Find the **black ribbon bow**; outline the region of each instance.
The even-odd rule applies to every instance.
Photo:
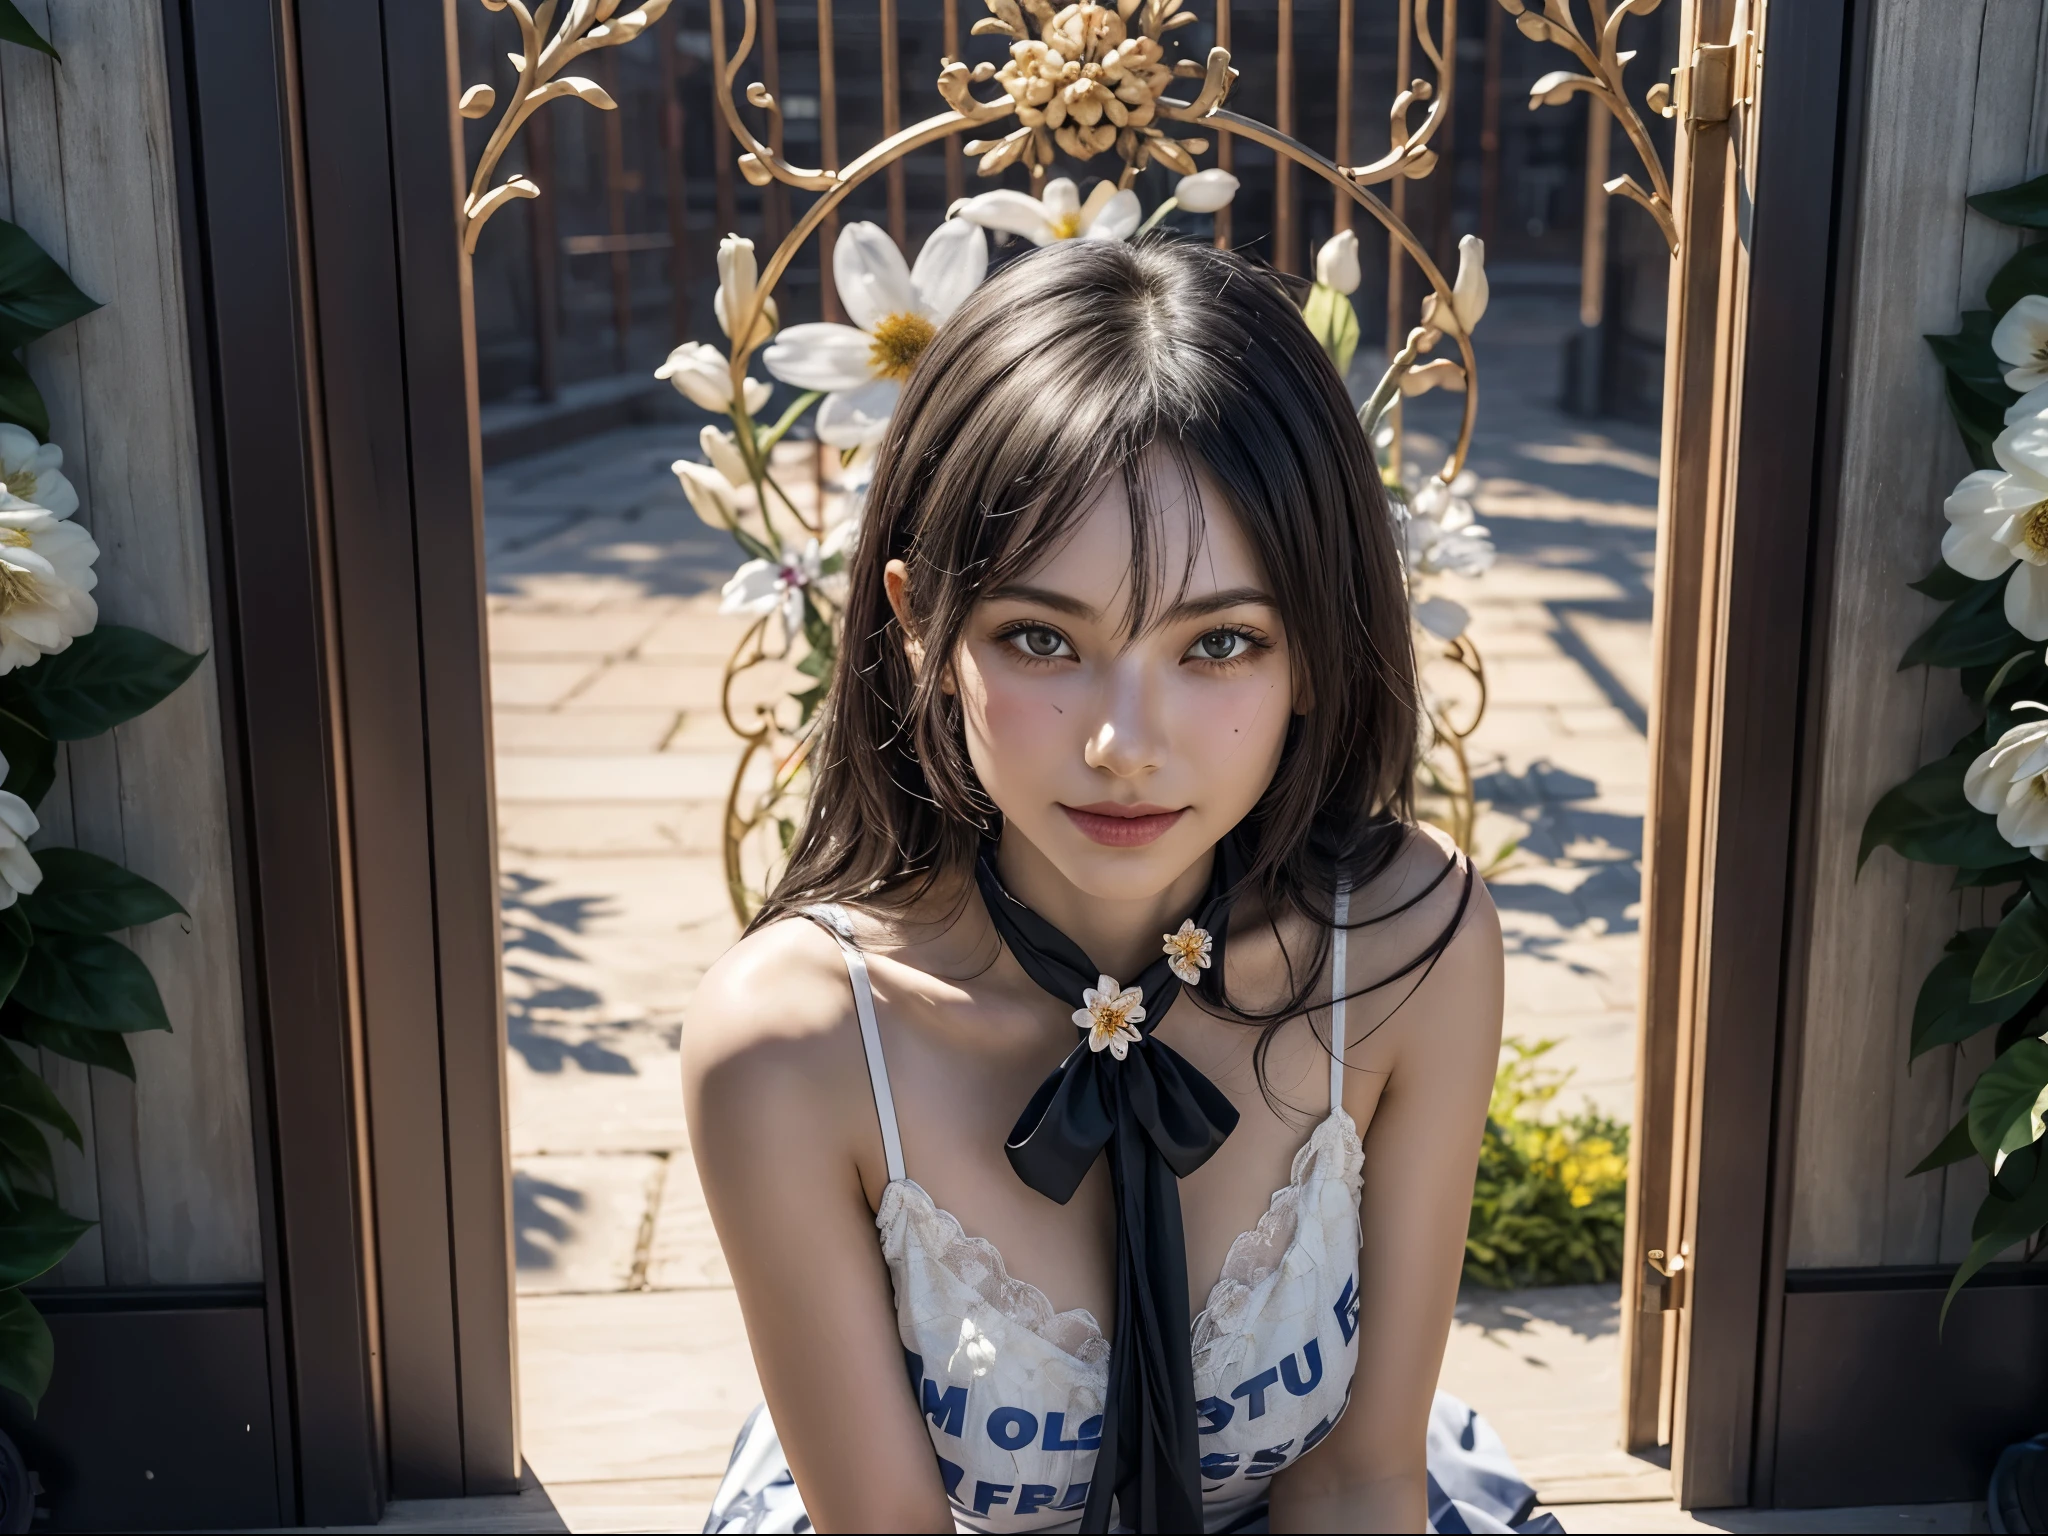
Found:
[[[1120,1061],[1109,1051],[1091,1050],[1087,1035],[1039,1088],[1010,1133],[1006,1154],[1025,1184],[1063,1205],[1107,1148],[1116,1218],[1117,1286],[1102,1437],[1081,1524],[1083,1532],[1107,1532],[1112,1492],[1123,1527],[1141,1532],[1200,1531],[1202,1524],[1187,1273],[1178,1181],[1203,1165],[1234,1129],[1239,1115],[1228,1099],[1190,1063],[1152,1036],[1183,986],[1163,953],[1131,983],[1143,991],[1142,1039]],[[994,926],[1029,978],[1075,1009],[1102,974],[1081,947],[1002,888],[990,849],[977,864],[977,881]],[[1223,932],[1241,861],[1226,837],[1194,921],[1213,936],[1220,988]]]

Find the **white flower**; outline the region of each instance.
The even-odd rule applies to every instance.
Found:
[[[84,529],[36,507],[0,508],[0,674],[67,648],[73,639],[92,630],[98,619],[96,602],[88,595],[98,581],[92,567],[100,550]]]
[[[1201,971],[1211,967],[1213,939],[1209,932],[1197,926],[1190,917],[1174,933],[1163,935],[1163,951],[1169,958],[1169,970],[1186,985],[1197,985],[1201,978]]]
[[[709,463],[736,489],[744,488],[751,489],[752,481],[746,461],[739,448],[735,434],[707,423],[700,431],[700,444]]]
[[[14,905],[19,895],[32,893],[39,885],[42,877],[40,869],[26,845],[26,840],[39,830],[39,822],[32,808],[19,795],[0,790],[0,910]],[[4,755],[0,755],[0,780],[6,776],[8,765]]]
[[[39,443],[32,433],[17,425],[0,423],[0,507],[24,503],[39,507],[59,519],[70,518],[80,503],[75,489],[61,471],[63,452],[57,445]]]
[[[1430,575],[1448,572],[1476,578],[1492,566],[1497,555],[1487,529],[1478,525],[1469,496],[1478,483],[1475,475],[1465,470],[1450,485],[1433,475],[1411,494],[1405,528],[1409,567],[1415,574]]]
[[[2004,593],[2004,615],[2013,628],[2031,640],[2048,640],[2048,414],[2028,418],[2000,433],[1992,451],[2002,470],[1977,470],[1964,478],[1943,505],[1950,526],[1941,543],[1944,560],[1961,574],[1979,580],[1993,579],[2018,562]]]
[[[1083,202],[1074,181],[1061,176],[1048,181],[1040,198],[1012,189],[1000,189],[963,199],[955,207],[955,216],[985,228],[1022,236],[1038,246],[1076,238],[1124,240],[1132,236],[1141,222],[1141,207],[1134,191],[1118,189],[1113,182],[1100,181]]]
[[[1447,642],[1456,641],[1470,623],[1470,613],[1464,606],[1448,598],[1433,595],[1414,603],[1412,611],[1415,621],[1426,631]]]
[[[1083,990],[1083,1007],[1072,1014],[1075,1025],[1087,1033],[1090,1050],[1098,1053],[1106,1049],[1119,1061],[1126,1059],[1130,1045],[1143,1039],[1135,1026],[1145,1018],[1141,988],[1120,988],[1118,981],[1101,974],[1096,988]]]
[[[1359,243],[1354,231],[1345,229],[1332,236],[1318,251],[1315,265],[1317,282],[1347,295],[1356,291],[1361,282]]]
[[[1174,198],[1180,208],[1195,213],[1215,213],[1230,205],[1240,187],[1239,179],[1229,172],[1218,168],[1208,168],[1183,177],[1177,183]]]
[[[819,579],[824,556],[818,540],[811,539],[800,549],[786,549],[779,563],[757,558],[741,565],[722,589],[721,613],[777,614],[787,642],[803,631],[804,590]]]
[[[683,395],[701,408],[721,415],[730,413],[733,402],[729,361],[726,353],[705,343],[691,342],[677,346],[654,374],[655,378],[667,380]],[[748,376],[744,382],[744,404],[748,415],[756,415],[766,407],[772,395],[772,386]]]
[[[753,501],[752,481],[734,435],[707,424],[700,431],[700,444],[710,465],[678,459],[671,466],[699,518],[711,526],[728,530],[733,527],[742,509]]]
[[[2016,848],[2026,848],[2036,859],[2048,859],[2048,717],[2020,723],[2004,733],[1992,747],[1977,757],[1966,773],[1964,788],[1969,803],[1980,811],[1997,816],[1998,833]],[[2028,701],[2017,704],[2015,709],[2039,711],[2048,716],[2048,705]]]
[[[864,220],[844,227],[834,250],[834,279],[850,324],[814,323],[790,326],[764,354],[764,363],[774,375],[802,389],[827,391],[814,425],[820,439],[842,450],[881,440],[905,378],[936,332],[987,273],[987,240],[980,226],[958,218],[943,223],[926,242],[912,269],[884,230]]]
[[[1467,235],[1459,243],[1460,261],[1453,287],[1451,313],[1445,314],[1435,292],[1424,297],[1422,323],[1450,334],[1470,334],[1483,316],[1489,303],[1490,289],[1484,266],[1484,243],[1477,236]]]
[[[2004,378],[2007,385],[2023,394],[2048,384],[2048,295],[2028,295],[2020,298],[1998,322],[1992,333],[1991,344],[1998,357],[2009,366]]]
[[[1437,476],[1431,476],[1414,491],[1411,500],[1411,510],[1415,515],[1433,519],[1446,531],[1456,531],[1470,526],[1477,517],[1470,498],[1478,488],[1478,477],[1470,469],[1462,471],[1448,484]]]
[[[2048,383],[2044,383],[2032,389],[2006,411],[2003,419],[2006,426],[2016,425],[2024,419],[2048,414]]]
[[[717,257],[717,268],[720,280],[713,299],[714,313],[722,330],[730,337],[733,324],[745,315],[754,302],[758,281],[758,266],[752,241],[736,235],[729,235],[721,241]],[[771,297],[764,304],[746,345],[748,352],[760,346],[774,333],[780,316]]]

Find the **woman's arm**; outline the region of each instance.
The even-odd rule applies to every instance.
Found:
[[[735,1282],[765,1397],[807,1511],[818,1530],[953,1531],[954,1527],[929,1439],[909,1391],[888,1275],[863,1179],[863,1166],[878,1198],[884,1182],[880,1138],[844,963],[831,939],[806,921],[790,921],[746,939],[709,971],[692,1001],[683,1035],[684,1094],[692,1144],[712,1218]]]
[[[1388,1072],[1365,1138],[1361,1219],[1359,1353],[1349,1406],[1336,1428],[1311,1454],[1273,1480],[1272,1531],[1421,1531],[1426,1529],[1425,1449],[1427,1422],[1455,1307],[1482,1131],[1499,1052],[1503,996],[1501,935],[1493,905],[1477,878],[1459,932],[1426,979],[1371,1039],[1360,1042],[1361,1026],[1379,1018],[1379,1008],[1351,1027],[1347,1100],[1357,1118],[1370,1100],[1374,1068]],[[1464,880],[1456,871],[1409,921],[1355,933],[1348,966],[1353,977],[1371,976],[1389,953],[1415,954],[1449,917]]]

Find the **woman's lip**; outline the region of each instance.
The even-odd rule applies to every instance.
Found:
[[[1170,829],[1185,813],[1185,808],[1170,810],[1145,804],[1129,806],[1105,803],[1088,807],[1060,806],[1082,834],[1099,844],[1111,847],[1138,847],[1150,844]]]

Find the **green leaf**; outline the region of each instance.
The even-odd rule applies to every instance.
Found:
[[[25,365],[9,350],[0,347],[0,421],[22,426],[40,440],[46,440],[50,433],[47,405]]]
[[[1950,889],[1978,888],[2016,883],[2035,861],[2029,857],[2009,864],[1969,869],[1958,869]]]
[[[1965,200],[1971,208],[1999,222],[2020,227],[2048,229],[2048,175],[2043,175],[2009,188],[1972,195]]]
[[[1858,869],[1877,846],[1890,846],[1903,857],[1919,862],[1968,868],[2002,865],[2012,862],[2015,850],[1998,834],[1995,818],[1973,808],[1963,796],[1963,779],[1975,754],[1966,750],[1926,765],[1879,800],[1867,818],[1859,850]]]
[[[56,763],[56,744],[36,723],[27,718],[28,711],[18,712],[0,703],[0,754],[4,754],[7,764],[6,778],[0,787],[19,796],[33,807],[39,804],[54,782]]]
[[[1909,1176],[1931,1171],[1976,1156],[1976,1149],[1970,1135],[1968,1115],[1964,1114],[1930,1153],[1909,1171]]]
[[[5,1045],[0,1045],[0,1104],[17,1110],[51,1127],[82,1151],[82,1138],[76,1123],[48,1085],[14,1050]]]
[[[1981,585],[1990,584],[1965,576],[1942,559],[1925,576],[1908,584],[1910,589],[1940,601],[1951,602],[1967,595]]]
[[[14,992],[23,1006],[46,1017],[82,1028],[125,1033],[172,1028],[155,983],[142,959],[115,939],[59,933],[40,933]]]
[[[1986,300],[1994,314],[2001,316],[2023,296],[2048,293],[2048,241],[2039,241],[2022,248],[2003,265],[1987,285]]]
[[[1971,979],[1970,1002],[1981,1004],[2033,986],[2048,974],[2048,908],[2030,894],[2022,898],[1997,926]]]
[[[59,742],[93,737],[148,710],[177,688],[197,668],[204,654],[187,653],[142,631],[118,625],[102,625],[26,670],[22,680],[50,735]]]
[[[61,56],[34,28],[20,12],[12,0],[0,0],[0,41],[11,42],[36,50],[58,60]]]
[[[16,1392],[28,1402],[32,1413],[37,1409],[51,1377],[54,1361],[54,1344],[49,1328],[28,1298],[17,1289],[0,1292],[0,1386]]]
[[[1976,588],[1947,607],[1908,648],[1899,664],[1900,672],[1922,664],[1950,668],[2001,663],[2011,655],[2040,650],[2037,643],[2028,641],[2013,629],[2004,614],[2004,581],[1979,582]]]
[[[0,1010],[0,1033],[67,1059],[117,1072],[133,1081],[136,1075],[133,1059],[123,1035],[106,1031],[80,1028],[34,1013],[12,998]]]
[[[1323,283],[1315,283],[1302,312],[1304,321],[1330,358],[1340,378],[1346,376],[1359,341],[1360,329],[1356,311],[1348,296]]]
[[[0,219],[0,348],[11,351],[102,307],[78,289],[64,269],[18,225]]]
[[[2015,1016],[2040,989],[2019,989],[1985,1003],[1971,1003],[1970,994],[1972,977],[1992,937],[1992,928],[1977,928],[1958,935],[1943,958],[1931,969],[1919,992],[1912,1020],[1909,1060],[1935,1047],[1959,1042]]]
[[[34,893],[20,899],[31,926],[39,930],[82,935],[103,934],[141,925],[174,915],[185,915],[185,910],[170,894],[152,882],[100,856],[73,848],[38,849],[36,856],[44,878]]]
[[[48,1141],[39,1126],[26,1116],[10,1108],[0,1107],[0,1162],[5,1164],[9,1182],[16,1191],[40,1183],[46,1191],[54,1189],[54,1162]]]
[[[1970,1095],[1967,1116],[1972,1143],[1987,1163],[1995,1167],[2016,1151],[2034,1144],[2044,1134],[2043,1115],[2048,1112],[2048,1044],[2036,1039],[2023,1039],[1994,1061],[1978,1079]]]
[[[76,1242],[94,1223],[73,1216],[47,1197],[28,1193],[20,1195],[15,1210],[0,1209],[0,1285],[15,1286],[36,1278],[62,1260]]]
[[[1962,1286],[2002,1251],[2048,1225],[2048,1172],[2038,1171],[2029,1186],[2016,1197],[2006,1197],[1993,1190],[1980,1205],[1972,1227],[1973,1244],[1969,1254],[1952,1279],[1940,1314],[1944,1325],[1948,1309]]]
[[[1974,469],[1998,468],[1993,448],[1996,439],[2003,430],[2003,411],[1952,374],[1944,372],[1944,386],[1951,413],[1962,436]]]
[[[1924,337],[1939,362],[1955,377],[2003,410],[2017,399],[2017,394],[2004,381],[2006,366],[1993,350],[1992,341],[1996,320],[1989,310],[1966,311],[1962,317],[1962,329],[1953,335]]]

